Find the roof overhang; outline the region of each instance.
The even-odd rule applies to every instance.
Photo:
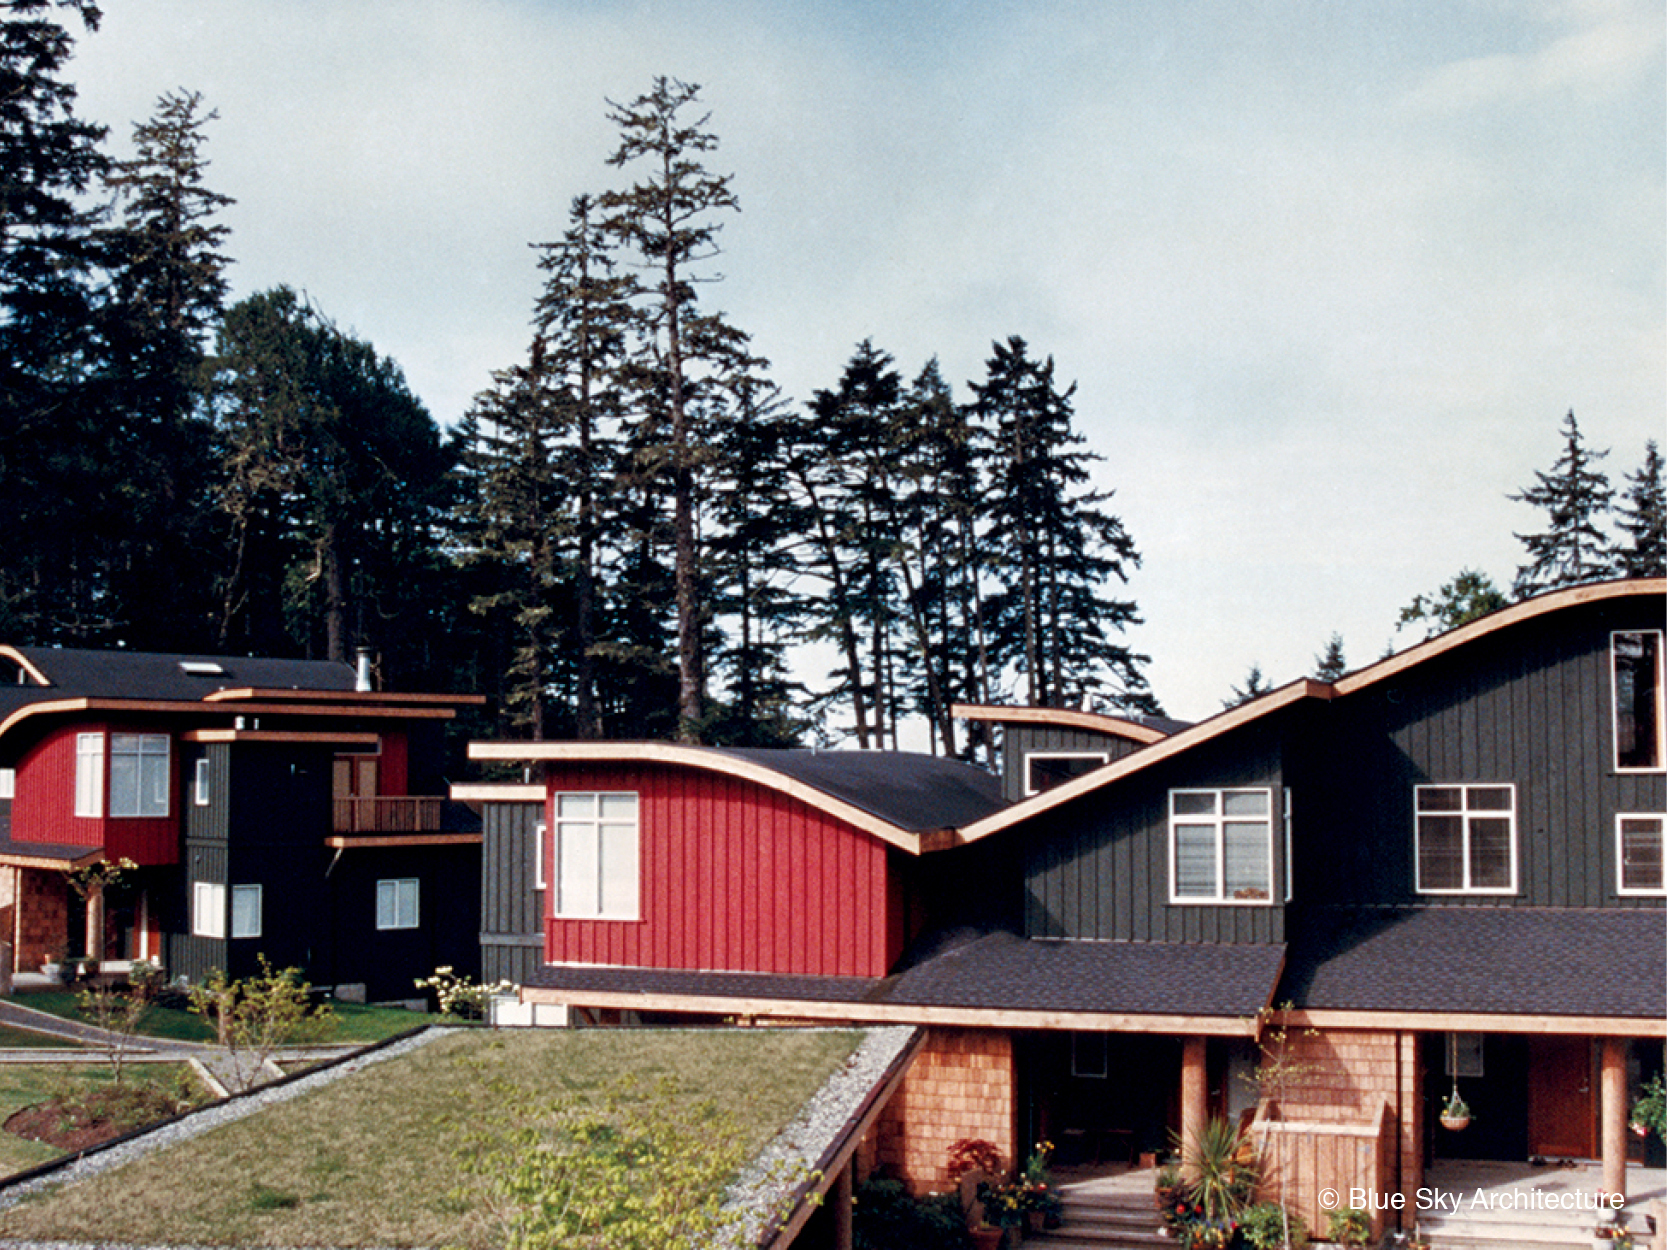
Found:
[[[448,706],[377,703],[346,703],[333,699],[327,703],[253,702],[229,706],[203,701],[179,700],[147,700],[89,697],[43,700],[17,709],[0,722],[0,738],[32,719],[71,714],[94,713],[129,716],[136,715],[190,716],[222,722],[228,717],[279,715],[290,717],[345,717],[408,720],[445,720],[455,718],[455,710]]]
[[[908,853],[919,855],[930,834],[907,830],[803,782],[750,760],[704,748],[657,742],[571,742],[525,741],[521,742],[473,742],[468,747],[469,757],[476,760],[543,764],[548,767],[579,763],[654,764],[691,768],[748,781],[796,799]]]
[[[1160,741],[1169,735],[1150,726],[1124,718],[1077,710],[1032,707],[978,705],[957,703],[951,705],[951,715],[968,720],[1006,724],[1039,724],[1086,730],[1124,739],[1146,745]]]

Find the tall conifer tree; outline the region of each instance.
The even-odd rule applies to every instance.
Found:
[[[1617,551],[1616,573],[1627,577],[1667,577],[1667,495],[1664,491],[1662,472],[1663,466],[1657,442],[1652,439],[1647,441],[1645,459],[1637,472],[1628,475],[1617,514],[1617,524],[1627,540]]]
[[[1546,529],[1538,533],[1516,536],[1526,546],[1530,561],[1519,568],[1512,590],[1518,600],[1549,590],[1602,579],[1614,565],[1611,541],[1600,527],[1609,512],[1613,492],[1606,476],[1594,466],[1609,453],[1587,448],[1572,409],[1562,425],[1563,451],[1549,473],[1535,471],[1536,484],[1508,497],[1515,501],[1527,503],[1545,512]]]

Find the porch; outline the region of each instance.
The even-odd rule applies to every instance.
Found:
[[[1469,1160],[1442,1160],[1432,1164],[1414,1198],[1415,1212],[1407,1225],[1430,1239],[1435,1247],[1517,1247],[1535,1250],[1588,1250],[1599,1219],[1599,1195],[1605,1178],[1601,1163],[1523,1163]],[[1627,1202],[1615,1222],[1632,1233],[1637,1250],[1661,1250],[1667,1221],[1667,1169],[1634,1165],[1626,1169]]]

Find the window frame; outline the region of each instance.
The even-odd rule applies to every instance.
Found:
[[[547,891],[545,843],[550,837],[550,826],[547,820],[536,821],[534,832],[534,869],[533,888],[537,891]]]
[[[198,807],[208,807],[211,801],[211,768],[209,758],[205,755],[197,758],[194,765],[192,788],[193,804]]]
[[[642,920],[642,804],[638,791],[560,791],[552,793],[547,818],[551,826],[551,861],[546,874],[549,916],[561,920],[595,920],[634,922]],[[570,829],[576,837],[587,832],[593,839],[594,877],[580,878],[570,887],[565,880],[570,859],[564,834]],[[630,839],[618,846],[629,846],[629,865],[615,868],[610,876],[607,831],[629,825]],[[603,815],[604,799],[630,799],[631,807],[630,819]],[[589,817],[562,814],[562,800],[592,800],[592,813]],[[593,893],[594,904],[580,907],[571,894]],[[609,908],[608,899],[628,894],[628,906]]]
[[[124,733],[111,733],[107,751],[110,767],[107,801],[108,815],[114,819],[167,819],[171,814],[171,776],[172,744],[170,734]],[[117,792],[116,771],[117,760],[133,760],[133,789],[131,811],[126,801],[130,796]]]
[[[402,877],[377,879],[376,886],[375,928],[383,932],[406,931],[421,928],[420,877]],[[392,923],[384,923],[383,895],[385,887],[392,887],[393,896]],[[403,919],[405,892],[407,885],[410,889],[411,914],[408,923]]]
[[[228,901],[227,888],[224,883],[198,880],[193,881],[191,931],[194,936],[224,941],[228,930]]]
[[[1283,805],[1284,787],[1264,786],[1177,787],[1168,791],[1166,824],[1169,861],[1169,904],[1174,905],[1229,906],[1275,906],[1275,873],[1276,863],[1275,828],[1282,822],[1276,814],[1275,795],[1279,793]],[[1259,823],[1265,826],[1266,886],[1262,897],[1232,897],[1227,894],[1227,825]],[[1214,858],[1213,871],[1214,895],[1180,894],[1178,830],[1181,826],[1196,827],[1207,825],[1213,829]],[[1265,798],[1265,813],[1257,818],[1231,818],[1227,810],[1227,795],[1258,794]],[[1177,798],[1183,796],[1211,795],[1216,800],[1211,814],[1176,812]]]
[[[1616,815],[1616,894],[1621,897],[1667,897],[1667,814],[1648,812],[1623,812]],[[1657,838],[1660,843],[1661,880],[1654,886],[1627,886],[1626,881],[1626,845],[1624,823],[1630,821],[1655,821]]]
[[[76,733],[73,815],[80,818],[102,819],[104,815],[105,769],[105,734],[101,731]]]
[[[11,800],[15,798],[16,776],[16,767],[0,767],[0,800]]]
[[[1663,743],[1664,731],[1667,727],[1667,692],[1664,688],[1664,669],[1667,665],[1664,649],[1667,634],[1658,629],[1612,630],[1610,637],[1611,713],[1612,760],[1617,774],[1647,774],[1667,771],[1667,750]],[[1655,671],[1653,681],[1653,696],[1649,705],[1654,741],[1653,745],[1654,759],[1648,764],[1623,764],[1621,752],[1621,678],[1617,640],[1629,636],[1650,637],[1654,639]]]
[[[228,914],[227,937],[232,940],[262,937],[263,903],[263,885],[256,883],[230,885],[227,891]],[[254,923],[252,929],[239,925],[239,896],[246,900],[253,896],[253,907]]]
[[[1033,783],[1031,772],[1032,761],[1043,760],[1091,759],[1097,761],[1096,768],[1110,762],[1110,752],[1103,750],[1038,750],[1025,752],[1023,759],[1024,795],[1029,797],[1039,794],[1075,779],[1075,777],[1066,778],[1049,787],[1036,787]]]
[[[1518,806],[1515,783],[1496,782],[1447,782],[1414,785],[1413,806],[1414,834],[1414,888],[1416,894],[1435,897],[1474,896],[1511,897],[1520,893]],[[1503,790],[1510,796],[1510,805],[1502,814],[1508,823],[1510,880],[1508,886],[1476,886],[1472,884],[1471,828],[1473,819],[1501,819],[1501,809],[1470,807],[1471,791]],[[1424,885],[1423,822],[1426,816],[1458,816],[1461,828],[1460,859],[1464,883],[1457,887],[1428,887]],[[1461,795],[1461,807],[1456,811],[1426,811],[1420,806],[1419,795],[1430,790],[1458,790]]]

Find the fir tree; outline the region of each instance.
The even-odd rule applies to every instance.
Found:
[[[1518,569],[1512,592],[1518,600],[1552,589],[1590,582],[1607,576],[1614,563],[1612,545],[1600,527],[1609,510],[1612,493],[1607,477],[1593,466],[1609,453],[1586,448],[1572,409],[1563,423],[1564,450],[1549,473],[1535,471],[1536,484],[1508,497],[1544,510],[1548,527],[1540,533],[1515,536],[1526,546],[1530,561]]]
[[[1315,658],[1315,676],[1318,680],[1326,682],[1335,682],[1345,675],[1349,669],[1344,655],[1343,640],[1340,634],[1334,632],[1329,639],[1323,652]]]
[[[1231,696],[1223,702],[1223,709],[1231,709],[1259,698],[1271,692],[1273,688],[1264,675],[1259,663],[1252,663],[1242,687],[1236,686],[1231,687]]]
[[[1644,462],[1636,473],[1627,475],[1616,522],[1628,541],[1617,552],[1616,573],[1626,577],[1667,577],[1667,497],[1663,496],[1662,461],[1657,442],[1652,439],[1647,442]]]

